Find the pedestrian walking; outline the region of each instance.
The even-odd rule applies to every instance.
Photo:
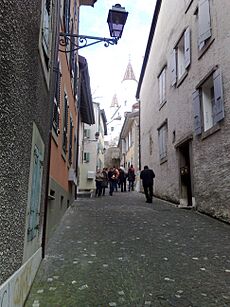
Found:
[[[100,169],[98,169],[96,173],[95,182],[96,180],[96,187],[95,196],[96,196],[100,197],[102,193],[102,188],[103,176]]]
[[[121,192],[126,192],[126,176],[125,171],[121,166],[119,169],[119,177],[118,177],[120,184]]]
[[[118,190],[119,180],[119,171],[114,165],[113,167],[113,171],[115,176],[114,185],[114,189],[117,193]]]
[[[128,175],[129,187],[129,191],[132,191],[130,190],[134,191],[135,174],[135,170],[133,166],[134,165],[131,165],[128,170]]]
[[[109,189],[109,191],[110,196],[114,195],[113,194],[116,183],[116,173],[115,169],[111,167],[108,172]]]
[[[108,178],[107,169],[105,168],[103,168],[102,173],[103,177],[102,186],[102,195],[105,196],[105,189],[108,188]]]
[[[153,191],[153,180],[155,177],[155,175],[152,169],[149,169],[148,165],[144,166],[144,170],[141,171],[140,175],[140,179],[142,179],[142,183],[143,185],[144,191],[146,198],[146,202],[148,203],[152,203]]]

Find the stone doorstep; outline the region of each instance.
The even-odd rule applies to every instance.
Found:
[[[180,205],[181,204],[177,205],[178,208],[183,209],[196,209],[196,206],[194,205],[188,206],[187,204],[187,206],[182,204]]]
[[[92,189],[90,190],[82,190],[77,192],[77,198],[92,198],[94,190]]]

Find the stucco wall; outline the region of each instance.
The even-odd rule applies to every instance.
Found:
[[[230,8],[230,4],[228,0],[218,1],[210,1],[211,13],[212,35],[215,40],[199,60],[198,58],[197,37],[197,18],[194,13],[196,9],[198,1],[193,1],[187,13],[185,13],[185,2],[180,0],[167,0],[162,2],[161,9],[149,58],[140,94],[141,106],[141,160],[142,165],[148,164],[156,172],[155,192],[158,196],[178,202],[180,195],[179,169],[178,154],[175,145],[188,136],[192,136],[191,164],[193,173],[193,191],[198,209],[230,221],[230,209],[229,205],[230,195],[228,188],[229,184],[228,174],[230,157],[230,143],[229,132],[230,118],[229,114],[230,106],[229,96],[230,86],[230,63],[228,46],[230,42],[229,31],[228,12]],[[205,139],[194,135],[194,119],[192,95],[197,85],[208,73],[214,65],[219,65],[223,78],[225,113],[225,118],[220,124],[220,130]],[[191,64],[188,70],[188,74],[178,87],[172,87],[170,77],[170,59],[171,53],[186,27],[190,26],[191,32]],[[157,128],[166,120],[168,120],[168,140],[167,145],[168,153],[167,162],[160,164]],[[166,94],[167,102],[160,109],[158,94],[158,76],[166,64]],[[150,154],[149,137],[151,134],[153,141],[152,147],[154,151]],[[173,140],[173,131],[175,131],[175,140]]]
[[[1,42],[0,47],[1,60],[0,63],[0,92],[1,110],[0,133],[1,137],[0,148],[1,171],[0,182],[0,278],[0,284],[4,281],[16,270],[22,265],[27,199],[32,136],[33,122],[35,122],[45,145],[45,155],[42,190],[41,210],[44,206],[45,182],[45,177],[47,169],[47,151],[50,111],[50,103],[41,65],[38,50],[40,19],[40,11],[41,1],[22,1],[10,0],[1,2],[0,23]]]

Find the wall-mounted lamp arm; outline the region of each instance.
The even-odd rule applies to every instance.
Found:
[[[71,46],[69,51],[60,47],[58,51],[67,53],[71,52],[76,51],[85,47],[91,46],[98,43],[103,42],[104,42],[104,46],[107,47],[110,45],[116,45],[118,41],[118,38],[112,38],[98,37],[83,35],[73,34],[61,32],[60,34],[59,43],[61,47],[65,47],[65,48],[69,45]]]

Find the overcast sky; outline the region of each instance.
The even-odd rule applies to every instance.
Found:
[[[137,81],[139,77],[143,60],[155,5],[156,0],[122,0],[119,2],[129,13],[126,24],[124,28],[123,34],[117,45],[105,48],[102,43],[84,48],[78,54],[85,56],[88,62],[93,101],[100,102],[102,108],[104,108],[109,121],[109,108],[113,96],[119,88],[125,72],[130,57]],[[108,11],[118,2],[108,0],[98,0],[93,7],[87,6],[81,6],[80,11],[80,27],[79,34],[84,35],[88,35],[104,37],[110,37],[107,22]]]

